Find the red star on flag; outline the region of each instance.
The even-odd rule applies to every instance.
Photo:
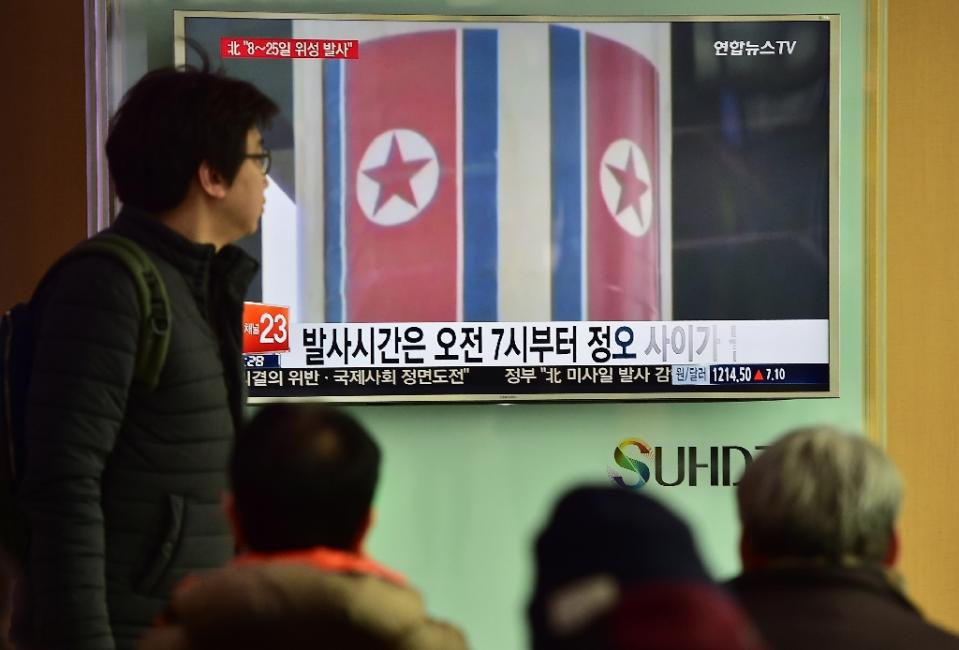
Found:
[[[381,166],[363,170],[363,174],[380,185],[374,209],[374,213],[378,212],[382,206],[395,195],[413,207],[418,208],[411,184],[412,179],[431,159],[404,160],[395,133],[393,134],[386,161]]]
[[[648,185],[638,178],[636,174],[632,147],[627,158],[626,169],[619,169],[607,164],[607,168],[614,176],[620,185],[621,189],[616,215],[620,214],[625,208],[632,206],[638,216],[642,216],[640,201],[641,197],[648,189]]]

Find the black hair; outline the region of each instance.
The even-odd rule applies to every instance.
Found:
[[[117,195],[122,202],[152,213],[164,212],[177,206],[185,199],[191,179],[204,160],[228,182],[232,183],[244,159],[247,134],[254,126],[266,126],[279,109],[275,103],[252,84],[203,69],[181,67],[156,69],[148,73],[128,90],[111,121],[106,147],[110,171]]]
[[[264,407],[237,436],[231,461],[230,471],[238,524],[251,551],[278,552],[322,546],[348,550],[356,543],[366,522],[378,479],[381,454],[378,446],[363,426],[348,413],[328,406],[276,404]]]

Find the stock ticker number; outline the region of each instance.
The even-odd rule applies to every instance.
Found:
[[[774,382],[781,382],[786,381],[786,370],[782,367],[753,368],[749,366],[711,366],[711,381],[716,384],[735,383],[748,383],[769,381]]]
[[[751,381],[752,377],[751,368],[744,366],[713,366],[711,370],[712,374],[711,379],[713,383],[745,383]]]

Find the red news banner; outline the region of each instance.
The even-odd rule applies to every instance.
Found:
[[[257,303],[245,302],[243,313],[243,354],[269,354],[290,351],[290,328],[289,307]]]
[[[220,37],[220,54],[223,59],[234,58],[259,58],[282,59],[288,58],[341,59],[359,59],[359,40],[302,39],[286,38],[264,38]]]

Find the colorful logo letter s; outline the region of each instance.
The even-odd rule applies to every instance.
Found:
[[[611,480],[618,486],[634,489],[638,489],[644,486],[650,479],[650,470],[648,465],[637,458],[632,457],[626,454],[626,449],[630,447],[636,447],[640,455],[648,459],[652,459],[655,453],[652,447],[644,441],[631,438],[620,441],[613,453],[614,461],[619,467],[637,474],[636,480],[632,482],[626,482],[621,471],[608,466],[608,473]]]

